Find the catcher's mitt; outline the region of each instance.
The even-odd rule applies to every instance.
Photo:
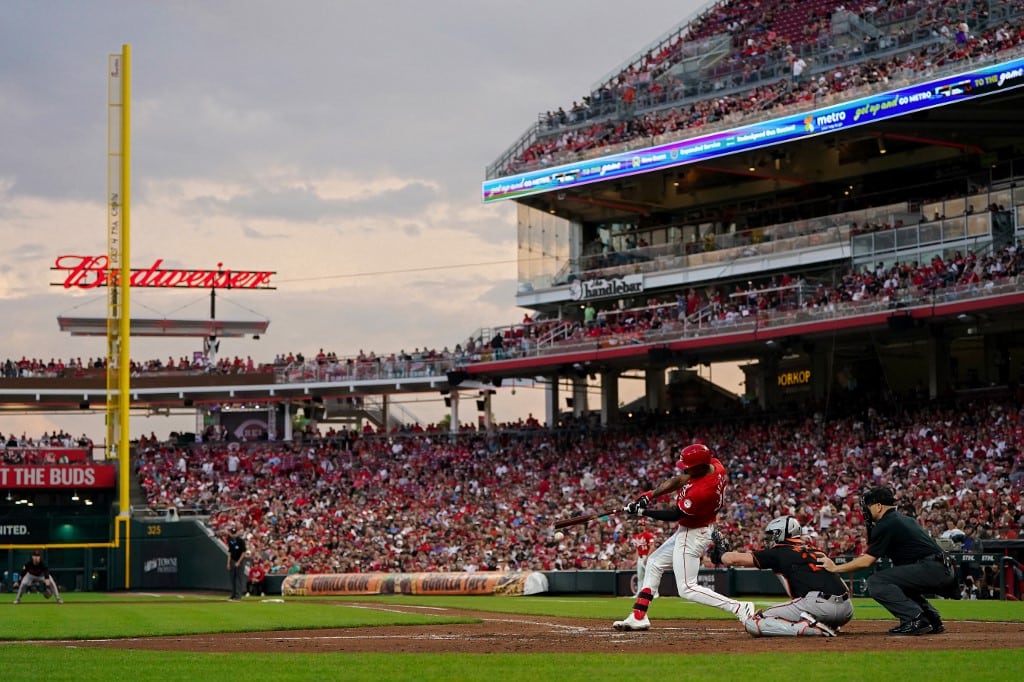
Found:
[[[709,559],[716,565],[722,564],[722,555],[726,552],[730,551],[731,545],[729,541],[720,533],[718,529],[713,529],[711,537],[712,544],[708,552]]]

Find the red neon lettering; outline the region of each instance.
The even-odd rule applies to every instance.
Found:
[[[148,288],[233,288],[244,289],[269,288],[274,271],[241,271],[223,270],[223,263],[218,263],[218,270],[163,269],[163,259],[157,259],[149,268],[130,270],[129,277],[131,287]],[[54,284],[67,288],[92,289],[105,286],[116,286],[120,280],[120,272],[108,269],[109,259],[106,255],[95,256],[63,255],[57,257],[53,269],[66,273],[63,282]]]
[[[68,255],[58,257],[55,264],[55,269],[66,270],[68,274],[63,284],[64,288],[73,288],[90,289],[106,285],[106,273],[108,260],[106,256],[93,257],[87,256]]]
[[[163,261],[162,259],[158,259],[151,267],[147,269],[134,271],[131,276],[130,283],[132,287],[141,287],[152,286],[150,282],[156,273],[160,272],[159,268]]]

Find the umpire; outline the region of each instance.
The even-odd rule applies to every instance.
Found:
[[[245,564],[247,549],[245,541],[239,534],[239,527],[233,523],[229,526],[229,534],[227,544],[228,555],[227,560],[227,567],[231,584],[231,595],[228,601],[239,601],[245,595],[247,583],[246,568]]]
[[[888,631],[894,635],[938,634],[945,630],[938,611],[925,599],[924,594],[951,595],[956,586],[955,567],[936,542],[915,520],[897,510],[893,490],[879,486],[862,495],[861,505],[868,528],[868,546],[865,552],[845,564],[837,565],[825,556],[820,563],[829,571],[835,573],[848,573],[870,567],[882,556],[888,556],[894,564],[892,568],[876,572],[867,580],[869,595],[900,620],[900,624]]]

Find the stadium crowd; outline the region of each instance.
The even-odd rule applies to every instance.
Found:
[[[969,549],[990,538],[1018,539],[1023,518],[1021,492],[1024,485],[1024,409],[1018,395],[1003,399],[953,405],[927,404],[914,412],[879,406],[858,417],[708,422],[709,426],[622,431],[577,427],[553,430],[534,423],[507,424],[494,433],[466,430],[456,439],[438,432],[373,435],[327,432],[292,444],[219,442],[184,447],[144,438],[138,445],[136,472],[152,508],[196,508],[217,532],[230,522],[244,526],[257,563],[265,572],[464,571],[510,568],[539,570],[629,568],[634,557],[629,541],[636,522],[622,515],[571,529],[562,542],[555,541],[550,524],[558,519],[622,503],[670,474],[680,447],[698,438],[713,448],[733,476],[720,524],[737,548],[759,546],[764,525],[779,514],[795,515],[821,546],[835,556],[863,551],[865,535],[856,496],[866,488],[885,484],[897,489],[901,508],[913,512],[934,536],[953,537]]]
[[[986,10],[978,8],[963,9],[959,3],[948,0],[937,3],[901,3],[914,10],[893,23],[895,34],[884,39],[904,48],[875,58],[868,54],[878,51],[878,39],[839,55],[829,54],[829,62],[813,68],[800,55],[802,45],[829,40],[827,17],[820,12],[800,25],[811,32],[805,36],[782,35],[773,28],[774,14],[751,12],[748,3],[723,3],[695,21],[695,33],[646,56],[573,106],[568,113],[561,109],[547,114],[543,134],[508,162],[500,174],[509,174],[553,164],[566,163],[582,153],[589,155],[611,145],[683,131],[699,132],[702,127],[722,121],[737,123],[750,116],[760,116],[792,105],[829,103],[868,87],[905,78],[916,78],[950,64],[992,61],[998,54],[1018,49],[1024,40],[1024,27],[1008,21],[990,23]],[[724,30],[733,36],[734,52],[722,61],[726,71],[716,77],[722,90],[698,96],[687,96],[683,83],[677,79],[659,79],[674,63],[673,59],[687,54],[684,45]],[[920,30],[941,39],[917,50],[906,41],[907,32]],[[783,77],[761,79],[760,71],[769,62],[789,66]],[[1024,3],[1016,0],[1004,8],[1015,16],[1024,10]],[[762,22],[747,25],[747,17],[762,16]],[[716,80],[714,72],[704,77]],[[803,7],[792,7],[803,15]],[[613,102],[611,109],[601,103]]]
[[[963,297],[1008,282],[1016,282],[1024,272],[1024,245],[1018,240],[988,254],[955,252],[950,258],[933,257],[929,262],[899,261],[886,265],[881,262],[843,273],[833,281],[822,279],[811,281],[801,276],[780,275],[756,278],[736,284],[730,292],[717,285],[704,289],[692,288],[670,300],[651,297],[643,307],[624,309],[612,307],[598,310],[592,303],[585,304],[582,319],[534,321],[531,317],[499,329],[491,339],[478,338],[457,346],[456,357],[472,361],[488,358],[512,358],[533,352],[543,345],[557,348],[589,341],[610,345],[642,342],[653,334],[682,333],[700,327],[715,329],[773,315],[800,311],[813,314],[872,304],[893,307],[931,300],[937,296]]]

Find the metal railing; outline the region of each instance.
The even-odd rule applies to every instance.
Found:
[[[619,334],[590,337],[586,335],[587,326],[577,322],[575,334],[565,341],[543,345],[531,343],[504,346],[499,354],[489,348],[466,359],[466,363],[517,360],[525,358],[564,355],[634,345],[662,344],[696,338],[704,339],[769,330],[773,331],[799,325],[842,320],[893,310],[907,311],[955,301],[980,300],[1024,292],[1024,278],[1014,278],[998,283],[992,281],[979,284],[959,285],[931,290],[913,289],[901,290],[892,298],[874,298],[857,301],[831,303],[820,307],[806,307],[788,306],[782,309],[759,311],[746,314],[739,312],[731,318],[704,315],[681,319],[665,316],[660,327]],[[520,325],[512,325],[508,329],[513,330]]]

